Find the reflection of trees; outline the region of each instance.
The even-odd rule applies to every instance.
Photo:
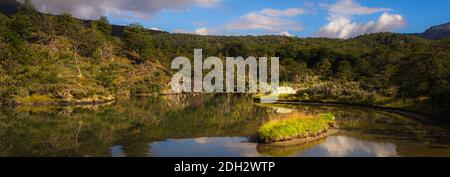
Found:
[[[205,137],[225,135],[230,136],[248,135],[254,133],[259,125],[260,118],[267,114],[261,109],[255,109],[252,105],[252,101],[249,97],[241,96],[216,95],[213,99],[207,99],[201,104],[195,104],[188,106],[182,110],[175,112],[168,112],[164,115],[164,119],[157,126],[159,131],[158,134],[162,135],[161,132],[165,132],[163,137],[179,138],[200,137]]]
[[[254,109],[251,98],[244,96],[212,95],[200,95],[198,96],[180,96],[156,98],[146,98],[116,103],[112,105],[93,109],[88,109],[81,107],[53,107],[24,109],[20,108],[0,111],[0,156],[111,156],[111,146],[120,145],[127,156],[145,156],[149,150],[149,143],[160,140],[174,138],[187,138],[221,136],[245,136],[255,132],[266,112],[260,108]]]
[[[149,146],[147,142],[141,140],[148,140],[149,137],[147,137],[142,133],[142,129],[143,129],[145,125],[141,123],[137,123],[132,125],[129,128],[122,130],[118,133],[116,133],[120,136],[116,142],[118,144],[122,145],[122,150],[125,154],[127,156],[145,156],[149,150]]]
[[[293,156],[300,153],[312,148],[318,145],[323,142],[326,139],[324,138],[319,140],[293,145],[283,146],[279,146],[262,144],[258,144],[257,146],[257,150],[259,154],[265,155],[279,157],[284,157]]]

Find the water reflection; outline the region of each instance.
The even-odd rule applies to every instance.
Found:
[[[300,154],[297,156],[319,156],[342,157],[392,157],[397,156],[397,152],[396,145],[389,143],[380,143],[360,140],[352,137],[344,136],[330,136],[323,142],[315,147]]]
[[[255,151],[257,144],[251,143],[246,142],[246,138],[212,138],[202,139],[199,143],[198,139],[171,140],[161,142],[151,143],[152,150],[152,154],[149,156],[172,157],[234,157],[238,156],[243,157],[250,157],[261,156]]]
[[[122,149],[122,146],[115,146],[111,147],[112,158],[113,157],[125,157],[125,154]]]
[[[401,115],[378,110],[341,106],[301,105],[256,105],[248,95],[205,95],[189,96],[183,95],[150,98],[135,98],[106,105],[67,107],[30,107],[0,108],[0,156],[168,156],[331,156],[450,156],[450,134],[447,129],[423,123]],[[341,130],[338,134],[317,141],[286,147],[276,147],[248,142],[249,138],[255,133],[260,125],[275,114],[289,114],[293,112],[310,115],[326,112],[334,112]]]
[[[246,157],[271,156],[281,156],[288,157],[292,156],[307,157],[315,157],[319,156],[326,157],[390,157],[397,156],[397,152],[396,145],[389,143],[382,143],[366,141],[346,136],[331,136],[323,140],[291,146],[282,147],[258,144],[249,142],[244,138],[211,138],[203,139],[199,143],[198,139],[169,140],[150,144],[152,148],[152,154],[149,156],[170,157],[233,157],[237,156]]]

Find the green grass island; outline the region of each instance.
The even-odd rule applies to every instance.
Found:
[[[321,114],[313,116],[306,115],[295,113],[277,119],[272,120],[267,123],[262,125],[259,129],[257,134],[258,134],[259,141],[263,143],[277,145],[275,144],[298,143],[304,143],[309,141],[313,141],[327,136],[331,133],[336,131],[337,125],[335,121],[335,116],[331,113]]]

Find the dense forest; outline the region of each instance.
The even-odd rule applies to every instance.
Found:
[[[0,14],[0,101],[4,104],[29,104],[51,102],[91,102],[115,99],[124,96],[163,93],[167,92],[171,74],[175,72],[168,69],[172,59],[178,56],[192,57],[194,48],[202,48],[205,56],[244,56],[275,56],[280,57],[281,82],[299,90],[295,99],[315,101],[314,100],[381,105],[387,107],[401,108],[434,115],[447,119],[450,109],[450,37],[437,40],[429,40],[414,36],[390,33],[370,34],[346,40],[318,38],[304,38],[276,36],[204,36],[189,34],[155,33],[138,24],[132,24],[113,34],[111,25],[105,16],[96,20],[88,21],[77,19],[68,14],[56,16],[38,13],[29,1],[25,1],[18,11],[11,15]]]

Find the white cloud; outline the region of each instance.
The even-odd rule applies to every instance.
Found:
[[[189,34],[206,35],[211,35],[209,34],[214,33],[214,29],[202,28],[198,28],[194,30],[180,29],[175,29],[171,31],[172,33],[185,34]]]
[[[339,0],[334,4],[323,4],[325,3],[320,4],[320,6],[326,8],[329,12],[333,14],[346,16],[353,15],[364,15],[371,14],[379,12],[384,12],[392,10],[389,8],[373,8],[365,7],[357,3],[356,3],[352,0]]]
[[[300,23],[290,17],[295,17],[299,15],[307,13],[307,11],[303,9],[299,8],[290,8],[284,10],[268,9],[264,9],[260,11],[252,12],[245,15],[241,16],[239,20],[233,21],[225,25],[225,28],[232,30],[263,30],[266,32],[277,32],[289,30],[292,31],[301,31]]]
[[[208,35],[209,33],[208,29],[206,28],[198,28],[200,29],[196,29],[194,32],[195,34],[202,35]]]
[[[380,32],[389,32],[397,29],[404,26],[406,23],[405,19],[399,14],[390,14],[386,12],[392,10],[388,8],[374,8],[364,7],[359,4],[355,3],[351,0],[338,0],[338,2],[334,4],[322,4],[320,5],[327,8],[330,14],[328,18],[329,23],[325,26],[321,27],[317,35],[321,37],[336,38],[340,38],[344,39],[354,37],[365,34]],[[351,22],[351,16],[356,15],[366,15],[375,13],[384,12],[378,19],[377,21],[371,21],[364,23]]]
[[[143,19],[151,17],[154,13],[164,9],[179,10],[183,10],[191,6],[195,6],[207,8],[215,7],[221,0],[150,0],[31,0],[38,11],[54,14],[70,13],[79,18],[87,19],[91,19],[106,15],[112,15],[118,18],[138,18]]]
[[[291,34],[287,31],[284,31],[279,34],[279,35],[284,36],[291,37],[295,36]]]
[[[148,29],[151,29],[149,30],[162,31],[161,29],[154,27],[152,27]]]
[[[351,21],[348,17],[338,16],[333,16],[329,17],[329,23],[325,26],[321,28],[319,32],[319,36],[323,37],[336,38],[342,38],[344,39],[354,37],[365,34],[380,32],[388,32],[396,29],[403,26],[405,22],[402,16],[397,14],[393,14],[383,13],[377,21],[370,21],[366,23],[356,23]]]
[[[262,10],[258,13],[260,13],[267,16],[276,17],[294,17],[299,15],[304,14],[308,12],[306,9],[300,8],[290,8],[282,10],[280,10],[267,8]]]
[[[274,9],[267,8],[257,11],[253,11],[239,17],[239,19],[233,20],[223,25],[209,28],[198,28],[193,31],[189,31],[183,30],[183,33],[190,33],[202,35],[230,35],[249,34],[247,33],[242,33],[245,31],[252,31],[261,32],[261,34],[277,34],[281,35],[292,36],[288,31],[300,31],[301,29],[300,23],[293,18],[303,14],[309,13],[307,9],[300,8]]]

